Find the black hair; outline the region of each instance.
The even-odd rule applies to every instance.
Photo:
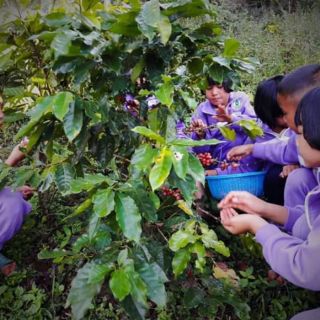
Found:
[[[279,84],[278,89],[278,93],[281,95],[288,95],[297,94],[304,91],[308,91],[315,87],[320,86],[320,64],[309,64],[311,65],[306,65],[299,68],[286,75]]]
[[[229,93],[233,91],[232,88],[232,84],[233,86],[232,80],[228,78],[226,78],[220,83],[216,81],[212,78],[208,76],[207,78],[207,82],[209,87],[214,86],[218,86],[222,85],[222,86],[227,93]]]
[[[295,122],[296,126],[303,125],[303,135],[305,139],[311,147],[315,149],[320,150],[320,123],[319,125],[320,117],[320,87],[317,87],[308,92],[302,99],[299,104],[297,110],[295,114]]]
[[[277,118],[283,116],[283,111],[279,106],[277,102],[277,89],[278,85],[283,78],[283,75],[278,75],[263,81],[259,83],[258,87],[257,87],[254,99],[254,109],[257,116],[266,124],[272,129],[277,126]]]

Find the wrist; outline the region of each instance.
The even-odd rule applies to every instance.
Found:
[[[247,149],[248,155],[252,154],[253,150],[254,144],[248,144],[247,147],[248,145]]]
[[[264,219],[258,216],[255,216],[255,217],[252,221],[250,225],[250,232],[255,235],[258,231],[259,230],[263,227],[269,223],[264,220]]]

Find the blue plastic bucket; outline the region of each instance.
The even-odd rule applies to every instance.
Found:
[[[223,175],[207,176],[206,178],[212,197],[216,199],[221,199],[225,197],[230,191],[247,191],[257,196],[262,196],[263,192],[264,181],[266,172],[264,171],[257,172],[252,172],[233,174]]]

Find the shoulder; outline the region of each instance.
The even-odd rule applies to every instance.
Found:
[[[245,93],[241,91],[234,91],[236,92],[231,92],[230,95],[230,99],[231,101],[235,100],[246,101],[244,102],[250,101],[250,100],[249,96]]]
[[[230,95],[229,104],[233,111],[239,111],[245,107],[249,104],[250,104],[250,100],[247,94],[243,93],[245,92],[231,92]]]
[[[213,114],[215,113],[214,109],[208,100],[205,100],[205,101],[199,104],[195,111],[195,114]]]

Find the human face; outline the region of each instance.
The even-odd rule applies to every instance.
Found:
[[[227,93],[223,87],[224,86],[218,85],[214,85],[209,87],[208,87],[206,91],[206,97],[213,106],[226,106],[228,102],[229,97],[229,93]]]
[[[296,95],[282,95],[278,94],[277,96],[277,100],[279,105],[282,110],[284,115],[283,117],[289,128],[290,128],[296,132],[297,132],[297,127],[296,127],[294,119],[296,110],[299,103],[303,96],[302,94]]]
[[[309,168],[315,168],[320,167],[320,150],[315,149],[311,147],[305,139],[302,133],[300,133],[297,137],[297,143],[299,151],[299,153],[302,157],[304,161],[304,165]],[[301,132],[301,130],[297,130],[299,131]]]
[[[280,132],[284,129],[288,128],[288,126],[286,120],[285,121],[284,116],[281,116],[276,118],[276,126],[273,128],[272,129],[276,132]]]

